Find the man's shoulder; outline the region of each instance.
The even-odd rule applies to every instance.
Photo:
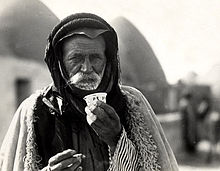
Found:
[[[135,88],[131,86],[121,85],[123,86],[120,86],[122,92],[127,98],[128,102],[131,106],[135,106],[137,105],[142,107],[142,110],[146,108],[151,108],[151,107],[148,101],[144,95],[143,95],[141,91],[136,88]]]
[[[141,91],[134,87],[126,85],[121,85],[120,87],[122,91],[125,95],[129,95],[130,93],[130,95],[138,97],[143,96],[143,93],[142,95]]]
[[[42,101],[42,97],[46,95],[51,88],[50,84],[49,86],[47,86],[41,89],[37,90],[28,97],[21,103],[20,107],[25,108],[32,108],[36,107],[38,103]]]

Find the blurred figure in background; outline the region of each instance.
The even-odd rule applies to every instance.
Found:
[[[181,97],[179,103],[180,112],[182,117],[182,131],[184,146],[187,152],[195,152],[198,138],[197,135],[197,126],[196,109],[194,103],[193,96],[193,92],[188,88],[186,88],[183,92]]]
[[[204,139],[209,139],[210,141],[210,135],[212,135],[211,128],[211,124],[212,124],[209,120],[209,115],[211,111],[212,105],[211,94],[211,90],[210,86],[206,85],[202,85],[197,83],[197,74],[193,72],[190,72],[185,79],[181,97],[179,102],[180,112],[182,116],[182,126],[183,140],[186,151],[190,152],[194,152],[196,151],[196,147],[199,142],[200,141]]]
[[[182,118],[182,130],[184,146],[187,152],[195,152],[196,150],[196,146],[198,142],[197,129],[197,112],[195,96],[193,89],[193,85],[194,87],[196,84],[197,75],[196,73],[192,71],[191,73],[190,71],[182,81],[183,85],[182,84],[182,89],[180,98],[179,103],[179,107]]]

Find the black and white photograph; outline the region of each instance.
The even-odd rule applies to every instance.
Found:
[[[0,92],[1,96],[0,105],[0,171],[220,171],[220,0],[125,0],[61,0],[0,0]]]

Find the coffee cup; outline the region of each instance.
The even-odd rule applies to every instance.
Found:
[[[98,92],[100,93],[96,93],[90,94],[88,95],[83,98],[86,102],[87,106],[90,106],[96,103],[98,100],[103,102],[106,103],[106,99],[107,93],[103,92]]]

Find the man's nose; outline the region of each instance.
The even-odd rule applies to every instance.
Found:
[[[85,73],[89,73],[92,72],[93,68],[92,70],[92,66],[90,62],[89,58],[85,57],[84,62],[83,62],[81,67],[81,71]]]

